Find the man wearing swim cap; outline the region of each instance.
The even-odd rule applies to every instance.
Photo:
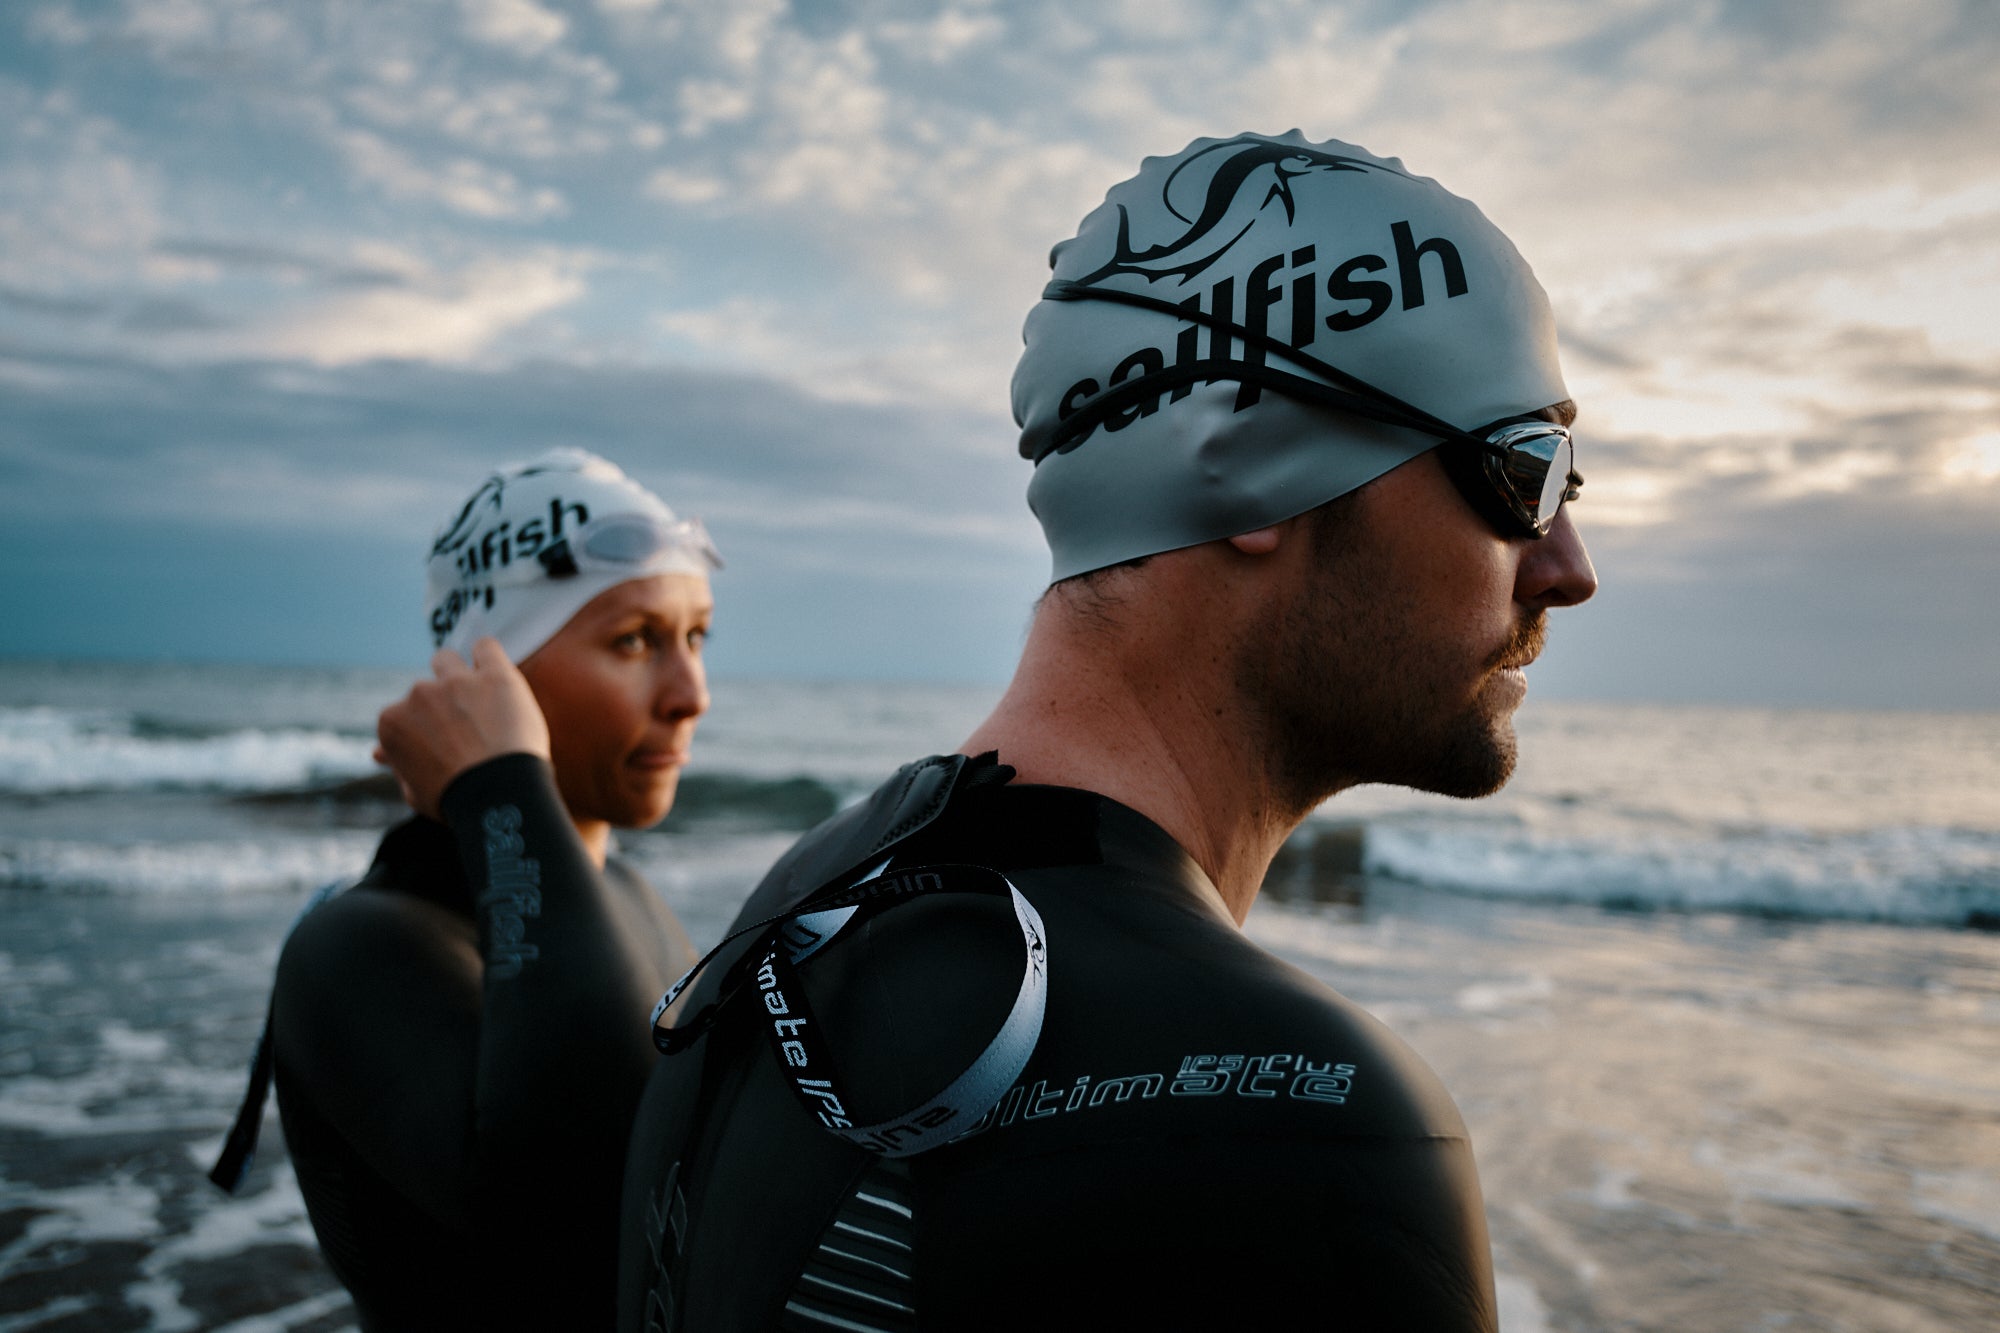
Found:
[[[572,448],[495,472],[443,526],[430,553],[428,611],[435,675],[380,715],[380,751],[418,815],[390,830],[361,883],[306,914],[283,948],[259,1073],[215,1180],[232,1189],[247,1164],[267,1080],[275,1077],[287,1144],[319,1243],[368,1330],[606,1329],[614,1320],[617,1201],[627,1130],[654,1056],[645,1028],[646,1007],[692,957],[685,933],[653,889],[609,852],[609,829],[655,824],[670,808],[696,723],[709,704],[700,655],[712,611],[707,572],[719,562],[705,533],[606,461]]]
[[[1498,789],[1515,762],[1512,718],[1551,610],[1588,599],[1596,579],[1565,505],[1579,488],[1548,300],[1517,251],[1476,208],[1391,159],[1293,133],[1210,140],[1147,162],[1053,252],[1054,277],[1027,322],[1013,401],[1054,566],[1010,689],[957,754],[921,760],[793,847],[744,908],[745,939],[720,950],[655,1036],[665,1051],[636,1121],[622,1229],[621,1328],[1305,1327],[1492,1331],[1495,1292],[1471,1147],[1453,1101],[1418,1056],[1356,1005],[1247,942],[1239,931],[1277,848],[1314,807],[1350,786],[1377,781],[1472,797]]]

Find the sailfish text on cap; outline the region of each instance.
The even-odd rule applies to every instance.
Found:
[[[1160,202],[1167,214],[1187,224],[1179,235],[1142,249],[1133,245],[1129,208],[1118,204],[1118,227],[1111,259],[1072,282],[1081,287],[1119,276],[1178,279],[1183,288],[1233,249],[1271,206],[1282,208],[1288,226],[1296,221],[1297,205],[1291,182],[1304,175],[1340,172],[1398,173],[1380,163],[1308,146],[1242,135],[1189,154],[1162,182]],[[1426,304],[1423,258],[1435,257],[1446,300],[1470,292],[1461,248],[1444,235],[1417,239],[1410,220],[1392,222],[1384,249],[1394,255],[1394,282],[1366,275],[1389,273],[1391,260],[1382,253],[1356,253],[1320,273],[1316,243],[1265,256],[1247,272],[1241,302],[1242,326],[1285,337],[1291,347],[1304,350],[1323,327],[1339,334],[1371,325],[1398,303],[1405,312]],[[1182,366],[1202,358],[1198,317],[1205,313],[1211,322],[1206,359],[1231,359],[1234,342],[1213,322],[1238,322],[1237,279],[1231,273],[1179,302],[1192,315],[1174,341],[1172,365]],[[1159,372],[1169,364],[1163,348],[1142,345],[1122,357],[1104,376],[1079,379],[1065,391],[1057,410],[1066,420],[1088,399],[1131,378]],[[1191,216],[1175,203],[1176,186],[1185,171],[1212,154],[1224,154]],[[1162,408],[1157,396],[1106,416],[1105,429],[1114,433]],[[1263,386],[1246,380],[1240,384],[1233,410],[1242,411],[1260,401]],[[1189,397],[1194,385],[1182,382],[1165,395],[1168,405]],[[1240,360],[1261,365],[1265,349],[1254,344],[1243,347]],[[1087,432],[1061,447],[1066,453],[1090,437]],[[1322,290],[1331,305],[1322,316],[1318,302]],[[1274,315],[1287,329],[1271,331]]]

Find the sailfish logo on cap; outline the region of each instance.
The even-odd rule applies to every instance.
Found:
[[[432,557],[455,552],[469,541],[485,518],[488,511],[496,513],[501,509],[505,480],[501,475],[495,475],[488,478],[465,503],[457,515],[438,536],[432,549]]]
[[[1168,213],[1189,226],[1178,238],[1137,250],[1131,242],[1129,213],[1123,204],[1118,206],[1119,225],[1112,259],[1075,282],[1089,285],[1111,275],[1132,274],[1151,280],[1175,276],[1185,280],[1202,272],[1228,252],[1252,227],[1263,210],[1275,200],[1283,205],[1288,225],[1297,215],[1291,180],[1315,172],[1386,171],[1381,164],[1312,147],[1245,135],[1192,153],[1169,174],[1161,189],[1161,203]],[[1172,198],[1176,178],[1204,156],[1225,152],[1232,154],[1211,176],[1198,213],[1192,219],[1175,207]],[[1232,234],[1225,226],[1246,211],[1237,206],[1247,188],[1269,180],[1269,185]],[[1227,237],[1213,244],[1219,233]]]
[[[552,473],[566,473],[578,471],[575,467],[528,464],[504,473],[496,473],[488,477],[485,481],[464,504],[459,512],[438,536],[432,549],[432,557],[456,552],[478,533],[480,525],[490,516],[502,512],[507,482]]]

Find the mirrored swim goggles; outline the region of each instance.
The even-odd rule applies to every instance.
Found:
[[[634,578],[663,573],[703,573],[724,567],[718,551],[699,517],[666,521],[648,514],[622,513],[589,520],[535,552],[532,560],[517,558],[490,577],[495,584],[522,584],[604,573]]]
[[[1172,390],[1183,394],[1196,382],[1236,381],[1265,388],[1295,400],[1439,437],[1441,462],[1465,498],[1502,536],[1540,539],[1550,531],[1564,502],[1577,499],[1584,478],[1574,470],[1574,444],[1568,428],[1534,415],[1511,416],[1467,432],[1367,382],[1263,332],[1201,310],[1133,292],[1060,280],[1050,283],[1042,295],[1049,300],[1104,300],[1154,311],[1201,325],[1322,377],[1321,381],[1271,367],[1265,361],[1218,357],[1185,361],[1115,383],[1052,425],[1036,427],[1023,439],[1033,463],[1077,448],[1101,425]]]

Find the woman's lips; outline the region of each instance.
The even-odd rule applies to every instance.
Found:
[[[629,761],[632,766],[646,770],[660,770],[683,767],[689,762],[689,750],[684,749],[644,749],[634,752]]]

